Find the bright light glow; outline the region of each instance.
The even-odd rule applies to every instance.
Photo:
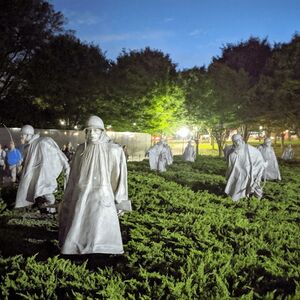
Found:
[[[186,127],[184,127],[180,128],[177,132],[177,133],[181,138],[185,138],[190,134],[190,130]]]
[[[77,130],[78,128],[77,124],[76,126],[75,124],[74,129]]]
[[[61,119],[60,118],[60,123],[61,125],[65,125],[65,120]]]
[[[43,132],[46,134],[48,134],[48,131]]]
[[[263,126],[259,126],[259,130],[262,130],[263,128]]]
[[[73,136],[78,136],[79,134],[80,133],[77,132],[73,133]]]
[[[134,126],[138,125],[134,122],[133,125]]]

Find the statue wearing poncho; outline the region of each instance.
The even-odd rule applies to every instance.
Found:
[[[166,170],[167,165],[168,165],[172,164],[173,160],[173,158],[171,150],[167,144],[166,146],[166,142],[160,141],[149,149],[146,154],[147,155],[149,156],[149,161],[150,169],[153,170],[161,172],[165,172]]]
[[[156,145],[154,145],[148,149],[145,155],[149,157],[149,165],[151,170],[157,170],[158,162],[158,156],[159,156],[157,152],[157,148]]]
[[[266,138],[264,141],[264,144],[260,145],[258,149],[261,153],[264,159],[267,164],[263,177],[267,180],[281,180],[281,177],[279,168],[276,156],[274,150],[272,146],[272,142],[270,138]]]
[[[191,143],[191,141],[189,141],[188,144],[185,149],[183,155],[183,160],[186,161],[194,162],[196,157],[196,153],[195,149]]]
[[[294,157],[294,150],[293,150],[291,145],[288,146],[288,147],[284,149],[284,151],[282,155],[282,159],[286,161],[292,160]]]
[[[54,193],[57,187],[57,178],[64,169],[67,181],[69,170],[69,166],[67,158],[62,152],[59,147],[53,139],[48,137],[40,137],[39,134],[34,134],[34,130],[32,126],[28,125],[24,125],[21,130],[21,135],[27,143],[24,152],[24,164],[21,178],[17,193],[15,208],[19,208],[29,206],[34,204],[36,198],[41,197],[45,198],[46,204],[49,205],[53,205],[55,201]]]
[[[172,165],[173,163],[173,156],[171,148],[167,143],[166,141],[162,141],[162,143],[166,150],[167,156],[167,165]]]
[[[104,131],[104,126],[102,120],[96,116],[92,116],[87,123],[88,127],[86,130],[88,141],[78,147],[72,162],[70,174],[59,216],[59,241],[61,248],[61,253],[66,254],[83,254],[96,253],[119,254],[124,253],[118,216],[118,212],[125,210],[131,211],[131,204],[128,200],[127,181],[127,170],[126,159],[122,147],[117,144],[112,143]]]
[[[227,180],[227,184],[225,189],[225,193],[232,197],[233,200],[236,201],[243,197],[247,197],[251,195],[261,198],[262,196],[262,189],[260,185],[263,173],[266,165],[262,156],[258,149],[249,145],[245,143],[240,135],[236,134],[237,135],[233,135],[232,139],[234,147],[228,158]]]

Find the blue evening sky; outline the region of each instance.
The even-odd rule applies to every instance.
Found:
[[[115,60],[124,47],[128,50],[145,48],[147,46],[169,54],[173,62],[177,64],[180,69],[196,66],[208,65],[213,57],[221,54],[220,48],[227,43],[235,43],[246,40],[251,36],[263,38],[267,37],[270,43],[290,41],[294,33],[300,33],[300,0],[84,0],[50,0],[56,10],[61,11],[68,20],[66,28],[75,30],[77,37],[86,42],[97,44],[106,53],[106,57]]]

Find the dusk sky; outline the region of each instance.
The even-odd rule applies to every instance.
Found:
[[[227,43],[235,43],[246,40],[251,36],[263,38],[267,37],[270,43],[288,42],[296,32],[300,33],[300,0],[84,0],[50,0],[56,10],[61,11],[68,20],[66,28],[75,30],[77,37],[86,42],[97,44],[106,53],[106,57],[115,60],[124,47],[126,50],[141,49],[147,47],[160,50],[169,55],[174,63],[181,69],[196,66],[208,65],[213,57],[221,54],[220,48]]]

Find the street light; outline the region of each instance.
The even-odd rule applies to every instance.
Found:
[[[186,127],[184,127],[180,128],[177,132],[177,133],[180,137],[184,139],[190,134],[190,130]]]
[[[183,139],[182,150],[182,154],[184,151],[184,140],[190,135],[190,131],[189,128],[185,127],[180,128],[177,132],[177,136],[178,135]]]

